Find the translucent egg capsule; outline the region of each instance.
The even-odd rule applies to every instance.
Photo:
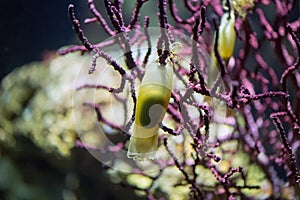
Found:
[[[219,30],[218,45],[218,51],[220,55],[225,61],[229,59],[232,56],[234,49],[236,37],[236,33],[234,29],[235,19],[234,12],[232,9],[229,14],[229,12],[225,12],[221,19]]]
[[[172,89],[173,69],[169,63],[166,65],[161,65],[156,62],[150,64],[146,67],[145,74],[142,80],[141,85],[139,89],[135,113],[135,120],[133,133],[130,139],[128,151],[127,156],[136,160],[154,159],[155,153],[157,149],[158,143],[158,132],[159,128],[158,124],[162,121],[165,115],[169,102],[171,95]]]

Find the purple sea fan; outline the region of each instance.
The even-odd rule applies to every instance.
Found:
[[[300,27],[299,18],[293,19],[289,15],[295,6],[296,2],[244,1],[184,1],[184,11],[178,11],[179,2],[159,0],[157,6],[159,28],[149,28],[149,21],[154,20],[152,16],[141,19],[144,9],[153,2],[137,0],[131,19],[127,23],[124,12],[126,5],[120,1],[104,1],[108,21],[103,17],[92,0],[88,0],[89,6],[93,16],[85,21],[86,23],[99,22],[103,28],[111,37],[103,42],[94,45],[87,39],[75,14],[73,5],[69,5],[69,13],[75,30],[83,45],[70,47],[60,52],[62,54],[78,51],[92,54],[91,66],[82,73],[92,73],[79,86],[80,92],[92,89],[92,97],[86,95],[83,101],[84,106],[93,110],[96,115],[86,116],[96,120],[95,127],[101,127],[107,140],[98,146],[91,145],[84,140],[78,142],[79,146],[86,147],[100,161],[111,167],[108,171],[120,184],[138,191],[149,199],[182,197],[186,199],[239,198],[287,198],[299,196],[300,187],[299,164],[296,156],[299,152],[300,87],[299,64],[300,43],[297,36]],[[174,74],[171,96],[163,118],[155,121],[155,126],[160,132],[155,139],[154,145],[158,148],[153,160],[135,161],[129,160],[126,156],[130,136],[135,122],[138,88],[151,63],[162,66],[172,63]],[[235,41],[234,52],[225,55],[222,50],[228,48],[226,36]],[[182,51],[174,53],[170,47],[178,41],[183,47]],[[110,103],[103,101],[103,95],[97,96],[101,90]],[[81,131],[81,139],[88,131]],[[80,118],[76,123],[80,128]],[[230,30],[225,32],[227,25]],[[266,14],[271,12],[273,17]],[[112,85],[113,80],[118,84]]]

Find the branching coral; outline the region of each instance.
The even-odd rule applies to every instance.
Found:
[[[117,111],[121,121],[110,118],[110,112],[104,112],[107,106],[97,103],[97,98],[83,104],[95,110],[99,123],[105,128],[108,135],[115,131],[114,144],[108,148],[91,146],[83,141],[77,144],[97,152],[105,152],[112,156],[111,160],[104,163],[113,168],[108,170],[122,185],[138,190],[152,200],[162,196],[174,199],[177,193],[185,199],[209,199],[216,195],[219,199],[252,198],[288,198],[300,194],[299,161],[296,156],[299,152],[300,132],[300,108],[299,41],[297,37],[299,30],[299,18],[289,22],[288,16],[296,2],[244,1],[195,1],[185,0],[185,9],[191,16],[184,19],[173,0],[158,0],[158,15],[159,27],[152,32],[149,23],[150,17],[140,18],[142,10],[149,2],[142,0],[137,0],[130,22],[125,22],[122,9],[125,5],[120,1],[104,1],[108,20],[107,22],[94,4],[93,0],[88,0],[89,6],[94,17],[86,19],[86,23],[99,22],[111,38],[102,43],[92,44],[85,35],[75,14],[73,5],[69,5],[69,13],[75,30],[84,46],[75,46],[59,51],[62,55],[76,51],[93,53],[91,67],[86,71],[91,74],[97,71],[106,70],[105,66],[97,66],[97,59],[103,58],[114,71],[120,85],[115,87],[103,84],[84,84],[79,87],[80,91],[89,89],[102,90],[111,95],[115,105],[120,104],[123,111]],[[172,59],[170,45],[175,42],[180,42],[183,46],[183,50],[173,57],[175,82],[165,118],[159,125],[160,129],[158,140],[159,148],[153,161],[134,164],[124,158],[116,156],[123,150],[127,151],[129,138],[135,118],[135,112],[137,84],[141,81],[147,65],[154,62],[165,65],[168,59]],[[226,44],[236,40],[234,54],[230,53]],[[274,21],[270,23],[266,12],[274,8]],[[116,57],[117,50],[103,50],[114,45],[118,45],[118,52],[121,57]],[[149,163],[148,169],[142,168]],[[123,173],[114,169],[123,169]],[[139,184],[143,179],[147,182]]]

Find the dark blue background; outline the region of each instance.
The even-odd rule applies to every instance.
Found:
[[[0,21],[1,19],[0,28],[0,64],[1,70],[0,79],[7,74],[14,68],[22,65],[31,61],[41,60],[46,53],[50,51],[54,51],[63,45],[69,44],[75,38],[67,12],[67,7],[70,2],[69,1],[59,0],[43,1],[39,0],[4,0],[0,2]]]

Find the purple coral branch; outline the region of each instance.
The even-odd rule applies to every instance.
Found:
[[[140,10],[145,2],[149,1],[147,0],[137,0],[133,13],[131,20],[129,24],[128,29],[131,29],[135,27],[133,26],[135,26],[137,22],[139,17],[140,17]]]
[[[97,115],[97,118],[100,123],[100,121],[107,125],[113,129],[123,132],[120,127],[116,124],[111,122],[104,117],[103,116],[101,110],[100,105],[93,103],[85,103],[82,105],[88,106],[94,109]]]
[[[279,119],[278,114],[271,114],[271,117],[279,133],[283,144],[285,149],[288,153],[290,162],[290,165],[293,176],[290,176],[290,178],[295,180],[298,185],[299,187],[300,185],[300,177],[299,172],[296,166],[296,159],[291,147],[288,142],[288,140],[284,129],[282,124]],[[281,112],[280,114],[281,115]]]
[[[249,103],[250,101],[262,99],[271,97],[275,97],[278,96],[276,97],[288,98],[289,95],[287,93],[280,91],[270,91],[265,93],[252,95],[248,94],[245,94],[241,93],[240,96],[241,99],[239,100],[245,104]]]
[[[104,0],[105,5],[107,13],[109,17],[111,22],[119,35],[120,38],[120,42],[124,45],[124,53],[126,58],[125,60],[126,64],[129,69],[132,69],[136,67],[136,64],[133,58],[130,43],[130,41],[125,28],[123,18],[116,7],[108,0]]]
[[[222,159],[220,157],[212,153],[207,153],[206,156],[207,157],[214,160],[216,162],[218,162]]]
[[[80,86],[77,89],[76,87],[77,92],[79,90],[90,88],[97,89],[103,89],[108,91],[109,92],[113,93],[115,96],[115,98],[117,98],[116,94],[117,94],[123,91],[123,90],[125,86],[126,79],[131,79],[126,77],[127,76],[122,76],[121,81],[121,83],[119,87],[117,88],[109,87],[105,85],[88,84],[84,84]]]
[[[184,0],[184,2],[187,9],[188,7],[188,11],[189,10],[192,12],[197,12],[199,8],[200,7],[192,5],[191,0]],[[196,1],[193,1],[193,3],[196,3]]]
[[[118,71],[122,76],[126,73],[125,70],[121,67],[120,67],[116,61],[112,59],[110,55],[103,51],[98,48],[95,48],[88,40],[80,27],[80,23],[79,22],[75,16],[74,11],[74,5],[70,4],[68,9],[70,18],[71,18],[73,25],[74,28],[79,38],[86,49],[90,51],[94,51],[95,53],[92,60],[92,64],[89,70],[89,72],[90,74],[94,72],[96,67],[96,61],[100,56],[107,60],[109,64],[111,64],[117,72]]]
[[[267,39],[271,40],[273,39],[277,39],[278,35],[273,29],[271,25],[269,23],[265,17],[263,10],[259,8],[258,9],[257,7],[256,12],[258,15],[260,19],[259,21],[260,21],[261,26],[265,29],[264,34],[266,38]]]
[[[216,24],[216,22],[214,19],[215,30],[216,28],[215,33],[216,33],[215,36],[214,53],[216,57],[218,64],[218,65],[220,68],[221,73],[221,77],[224,78],[225,74],[227,73],[224,60],[222,58],[219,53],[218,48],[218,44],[219,32],[219,28]]]
[[[90,74],[94,72],[96,68],[96,61],[99,57],[103,57],[108,63],[109,64],[113,66],[114,70],[115,70],[122,76],[123,76],[127,73],[126,72],[112,57],[107,53],[100,49],[94,49],[95,53],[92,60],[92,64],[89,70],[89,72]]]
[[[284,91],[286,91],[286,83],[288,75],[290,74],[298,68],[300,64],[300,42],[298,38],[294,32],[293,31],[290,25],[289,25],[286,27],[288,32],[291,34],[292,38],[294,41],[296,45],[298,53],[295,64],[294,64],[286,69],[282,75],[280,81],[280,82],[282,86]]]
[[[182,165],[183,164],[180,164],[178,160],[170,149],[169,149],[167,140],[169,140],[165,137],[163,141],[164,143],[164,145],[169,154],[173,160],[177,168],[180,170],[184,177],[186,181],[190,184],[191,184],[192,190],[193,192],[193,190],[197,193],[195,194],[198,198],[203,199],[203,195],[199,188],[195,183],[195,182],[190,179],[189,176]]]
[[[198,44],[199,34],[203,34],[202,33],[205,27],[205,8],[203,5],[201,8],[201,12],[196,14],[195,17],[195,23],[193,28],[193,32],[192,55],[190,66],[190,74],[192,78],[195,72],[197,72],[200,83],[201,89],[201,93],[209,96],[209,92],[205,84],[205,81],[202,75],[202,71],[200,68],[197,44]],[[201,20],[201,25],[200,22],[200,18]]]
[[[102,16],[101,14],[96,8],[94,4],[93,0],[88,0],[88,4],[91,11],[94,15],[95,17],[94,19],[100,22],[100,23],[104,29],[108,34],[112,36],[116,34],[115,33],[108,25],[105,20]],[[85,23],[89,23],[90,21],[85,20]]]
[[[135,119],[135,112],[137,111],[135,111],[137,100],[135,88],[135,76],[131,76],[133,77],[129,77],[128,79],[130,83],[130,89],[131,97],[133,101],[134,106],[133,108],[133,112],[131,117],[127,124],[125,125],[123,129],[125,130],[123,131],[127,133],[132,125]]]
[[[176,5],[173,0],[170,0],[168,1],[169,5],[169,9],[172,16],[175,21],[179,24],[184,24],[188,23],[188,22],[182,19],[178,14],[178,10]],[[195,11],[196,13],[196,10]]]
[[[200,109],[203,110],[204,113],[203,120],[201,116],[200,118],[199,121],[200,119],[198,130],[200,130],[201,126],[204,123],[202,122],[204,119],[205,133],[205,142],[207,142],[209,135],[209,130],[210,116],[211,118],[210,112],[210,108],[207,106],[199,103],[193,102],[188,102],[190,101],[186,102],[190,105],[196,106],[195,107]]]
[[[76,89],[76,90],[80,90],[89,88],[98,89],[103,89],[108,91],[111,92],[115,89],[110,87],[109,87],[105,85],[100,85],[88,84],[84,84],[82,85],[77,88]]]
[[[158,6],[159,12],[158,14],[159,18],[159,22],[161,30],[161,34],[158,40],[157,45],[157,51],[159,58],[159,63],[162,65],[166,65],[166,60],[170,53],[169,51],[169,47],[170,43],[168,35],[168,30],[169,26],[166,13],[166,0],[159,0]]]
[[[228,184],[230,180],[229,179],[233,174],[238,172],[241,173],[243,168],[241,167],[236,168],[232,168],[226,173],[222,176],[218,171],[215,166],[216,165],[213,165],[208,159],[207,164],[208,166],[215,177],[220,183],[224,184]]]
[[[85,46],[80,45],[82,46],[72,46],[62,50],[59,50],[58,53],[60,55],[65,55],[72,52],[81,51],[83,53],[87,51],[88,51],[85,47]],[[100,48],[98,49],[105,47],[110,46],[114,44],[115,44],[115,40],[114,39],[106,41],[96,44],[92,45],[96,48]]]
[[[148,47],[147,52],[144,58],[143,62],[143,66],[145,66],[148,61],[149,57],[151,53],[151,50],[152,46],[148,30],[149,24],[149,17],[146,16],[144,22],[144,33],[147,41],[147,45]]]
[[[66,54],[78,51],[85,52],[87,49],[83,46],[74,46],[61,50],[59,50],[58,53],[60,55],[66,55]]]
[[[111,7],[110,8],[113,13],[114,18],[115,22],[116,20],[117,26],[116,30],[120,33],[125,31],[125,26],[122,15],[121,14],[117,8],[116,7],[116,6],[111,5]],[[119,30],[120,28],[120,32]]]
[[[121,24],[123,20],[119,18],[121,17],[120,16],[117,11],[117,10],[113,4],[108,0],[104,0],[105,5],[107,13],[107,15],[108,15],[113,26],[117,32],[118,33],[120,33],[124,31],[125,30],[122,30]],[[116,16],[117,15],[119,16]]]
[[[269,75],[272,81],[272,83],[275,87],[277,85],[278,81],[277,76],[273,68],[269,66],[268,65],[262,57],[261,55],[256,52],[255,51],[255,55],[254,55],[257,62],[260,68],[261,68],[266,71]]]
[[[161,121],[159,124],[159,129],[160,127],[163,131],[175,136],[176,136],[180,135],[183,130],[185,127],[182,123],[176,130],[174,130],[164,125],[163,124]]]
[[[84,34],[81,28],[80,29],[80,24],[79,20],[75,17],[74,9],[74,5],[72,4],[70,4],[68,8],[69,15],[72,21],[73,26],[80,40],[84,46],[87,50],[91,51],[95,48],[93,46],[88,40]]]

